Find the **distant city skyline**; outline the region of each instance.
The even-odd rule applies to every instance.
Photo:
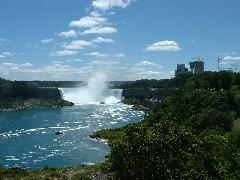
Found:
[[[0,77],[15,80],[86,80],[97,72],[105,73],[109,80],[165,79],[173,77],[177,64],[186,64],[194,58],[203,58],[206,70],[217,70],[217,58],[222,57],[220,64],[221,68],[230,68],[232,64],[240,62],[240,33],[239,29],[240,25],[238,18],[240,14],[240,0],[203,0],[199,1],[185,0],[180,1],[174,0],[63,0],[33,0],[0,0]]]

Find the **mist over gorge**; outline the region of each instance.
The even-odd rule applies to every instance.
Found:
[[[87,84],[79,87],[71,88],[60,88],[63,98],[68,101],[72,102],[76,105],[91,104],[93,103],[98,104],[102,103],[107,104],[111,104],[121,102],[122,96],[122,90],[120,89],[110,89],[108,88],[107,77],[105,73],[95,73],[87,82]]]

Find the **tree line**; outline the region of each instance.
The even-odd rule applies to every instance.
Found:
[[[56,88],[40,88],[37,86],[26,82],[12,81],[7,80],[0,78],[0,100],[2,101],[8,99],[20,98],[23,99],[39,98],[48,99],[61,99],[61,92]]]

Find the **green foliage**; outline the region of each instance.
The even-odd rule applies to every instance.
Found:
[[[0,179],[4,179],[8,178],[11,179],[9,178],[14,179],[20,179],[24,177],[31,177],[29,170],[17,168],[6,169],[4,168],[0,168]]]
[[[213,177],[217,178],[231,176],[237,171],[232,171],[238,168],[236,161],[232,156],[232,151],[228,137],[221,131],[211,130],[207,130],[198,135],[189,127],[179,125],[173,121],[167,120],[156,124],[150,127],[146,124],[142,124],[137,126],[130,126],[126,129],[122,140],[120,140],[111,146],[112,152],[109,160],[112,164],[112,170],[117,171],[117,175],[122,179],[183,179],[192,178],[201,179]],[[236,158],[239,159],[239,154]]]
[[[167,119],[173,119],[177,122],[191,127],[199,131],[201,131],[206,128],[210,128],[214,129],[217,128],[221,128],[226,131],[230,131],[232,126],[232,122],[236,119],[236,111],[235,105],[240,103],[240,102],[230,96],[228,92],[201,90],[203,91],[193,91],[189,93],[184,93],[183,91],[179,91],[176,96],[168,98],[164,102],[159,104],[151,111],[150,115],[146,120],[151,124],[156,123],[162,120]]]
[[[0,111],[3,110],[18,110],[30,108],[45,107],[58,107],[69,106],[73,105],[73,104],[62,99],[62,96],[60,90],[56,88],[40,88],[35,85],[29,83],[16,81],[11,81],[5,80],[0,78]]]
[[[170,79],[157,80],[155,79],[150,80],[146,79],[141,79],[143,80],[139,80],[129,83],[131,82],[127,83],[126,83],[121,86],[120,87],[120,88],[125,89],[131,88],[130,89],[134,88],[141,89],[145,89],[146,87],[149,88],[166,88],[173,87],[175,82]]]
[[[110,168],[117,173],[118,178],[125,179],[205,179],[240,178],[240,130],[239,126],[240,110],[240,74],[225,72],[217,73],[208,72],[200,74],[182,74],[171,80],[168,87],[176,87],[177,91],[175,96],[167,98],[153,108],[143,122],[123,128],[122,137],[110,143],[112,150],[109,159]],[[143,81],[146,89],[152,86],[152,82]],[[142,87],[136,83],[135,86]]]
[[[53,99],[61,99],[61,92],[56,88],[39,88],[36,86],[35,85],[24,82],[14,81],[9,81],[1,79],[0,80],[0,100],[3,101],[7,99],[19,98],[24,99],[38,98]]]
[[[115,140],[121,138],[123,133],[124,128],[118,128],[114,129],[104,129],[97,131],[90,135],[90,138],[99,139],[107,139],[110,143]]]
[[[214,89],[219,90],[221,89],[228,90],[234,85],[240,85],[240,74],[238,73],[226,72],[203,72],[205,73],[196,74],[186,73],[180,74],[176,77],[172,79],[158,80],[140,80],[129,83],[123,84],[122,87],[123,89],[134,88],[138,89],[155,88],[178,88],[187,87],[192,88],[189,90],[201,88],[199,89]]]

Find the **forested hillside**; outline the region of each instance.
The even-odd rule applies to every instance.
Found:
[[[33,108],[43,106],[59,106],[70,105],[72,104],[68,102],[63,100],[62,97],[61,92],[56,88],[40,88],[34,85],[25,82],[11,81],[0,78],[0,110],[17,110],[29,108]]]
[[[92,136],[111,139],[109,141],[112,150],[108,160],[108,167],[115,172],[118,178],[125,179],[209,179],[240,178],[240,85],[240,75],[235,73],[222,72],[222,73],[209,73],[195,75],[189,74],[184,74],[169,81],[163,86],[176,88],[176,94],[155,105],[141,123],[130,125],[120,129],[110,131],[106,130],[101,131]],[[154,80],[150,81],[145,80],[143,86],[137,82],[134,88],[139,87],[144,88],[163,87]],[[115,131],[119,136],[114,136]]]

